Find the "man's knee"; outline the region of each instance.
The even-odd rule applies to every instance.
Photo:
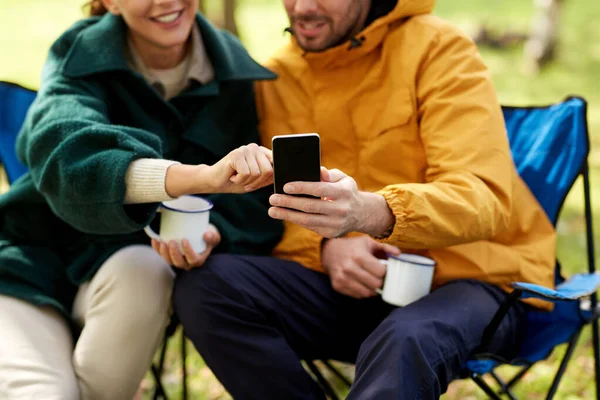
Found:
[[[439,326],[433,321],[424,316],[420,318],[403,318],[402,309],[397,309],[380,324],[362,344],[359,351],[357,363],[357,376],[350,398],[375,398],[396,397],[408,385],[415,385],[421,388],[425,388],[432,393],[442,393],[454,372],[447,367],[456,356],[452,348],[440,344],[446,339],[442,337],[445,328]],[[436,329],[441,329],[438,336]]]
[[[470,350],[476,344],[470,343],[463,331],[468,327],[462,327],[458,324],[450,324],[425,316],[417,317],[411,313],[404,313],[405,310],[397,309],[388,316],[360,347],[358,359],[363,372],[376,365],[406,383],[411,380],[438,393],[443,393],[449,383],[460,370]]]
[[[179,273],[175,280],[173,303],[176,314],[183,324],[193,323],[197,325],[205,326],[211,312],[236,298],[241,295],[243,284],[239,285],[237,281],[241,279],[244,274],[244,268],[248,268],[248,264],[237,256],[225,254],[217,254],[209,258],[204,266],[187,271]]]
[[[243,263],[241,259],[233,255],[225,254],[218,254],[209,257],[204,266],[195,268],[188,271],[182,271],[178,273],[175,280],[174,295],[174,302],[182,305],[186,304],[191,300],[199,298],[203,298],[206,296],[197,296],[207,291],[212,292],[214,291],[219,292],[224,283],[230,283],[230,279],[226,276],[231,269],[236,269],[243,268]]]
[[[444,366],[443,368],[460,364],[462,359],[467,356],[468,350],[473,344],[467,343],[462,331],[465,327],[449,325],[425,316],[416,319],[413,315],[406,316],[402,309],[397,309],[389,315],[363,343],[359,351],[359,359],[368,360],[389,360],[390,365],[395,365],[402,369],[432,370]]]
[[[399,316],[394,316],[395,311],[391,313],[365,341],[361,347],[361,352],[372,346],[378,347],[383,346],[387,347],[388,351],[395,348],[404,353],[418,351],[422,346],[428,344],[433,345],[430,333],[431,329],[431,322],[424,320],[409,321]]]

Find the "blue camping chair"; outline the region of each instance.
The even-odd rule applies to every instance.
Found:
[[[491,399],[501,399],[504,395],[511,399],[516,399],[511,389],[536,362],[546,359],[557,345],[568,343],[567,349],[547,394],[547,400],[554,396],[583,328],[592,324],[597,399],[600,399],[600,352],[598,330],[598,317],[600,313],[597,303],[596,292],[600,286],[600,275],[596,275],[593,237],[588,158],[590,146],[587,123],[587,104],[582,98],[571,97],[560,103],[545,107],[502,107],[513,157],[519,173],[539,202],[555,226],[560,210],[568,193],[579,176],[583,177],[587,248],[588,273],[581,273],[567,280],[563,278],[557,260],[555,277],[556,289],[552,290],[529,283],[513,283],[514,290],[506,299],[486,329],[479,349],[466,364],[461,378],[471,378]],[[486,352],[486,348],[510,307],[520,298],[530,297],[542,299],[555,303],[553,312],[529,311],[527,328],[519,355],[515,360],[505,360]],[[338,398],[331,386],[312,361],[306,364],[332,400]],[[496,367],[505,364],[520,366],[520,371],[508,382],[503,381],[494,371]],[[328,361],[322,360],[323,365],[348,385],[352,382]],[[500,388],[497,393],[481,377],[489,372]]]
[[[9,184],[13,182],[27,172],[27,168],[19,161],[15,153],[15,142],[29,108],[36,96],[36,92],[12,83],[0,81],[0,157],[6,172]],[[160,378],[162,374],[168,340],[175,333],[178,323],[174,318],[166,331],[160,353],[158,363],[154,363],[150,368],[156,383],[154,399],[168,399]],[[187,399],[186,350],[186,341],[182,332],[181,337],[181,352],[183,375],[182,399]]]
[[[18,160],[15,151],[15,145],[16,137],[22,125],[29,107],[35,98],[36,92],[11,83],[4,82],[0,82],[0,157],[5,169],[9,183],[12,183],[27,171],[26,167]]]

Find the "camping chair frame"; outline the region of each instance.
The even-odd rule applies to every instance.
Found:
[[[179,322],[176,318],[173,318],[170,324],[167,328],[160,352],[158,363],[153,363],[151,366],[151,370],[155,383],[155,388],[153,398],[155,400],[169,400],[161,380],[164,367],[166,352],[169,339],[175,335]],[[187,346],[186,337],[183,329],[181,329],[180,348],[181,361],[182,379],[182,393],[181,400],[188,400],[188,389],[186,360],[187,358]]]
[[[592,328],[592,337],[594,353],[594,359],[596,386],[596,398],[600,399],[599,383],[600,373],[600,345],[598,333],[598,319],[600,312],[597,302],[597,295],[595,291],[590,295],[591,314],[585,318],[586,323],[573,333],[568,342],[567,348],[558,368],[547,394],[546,399],[552,399],[556,393],[561,380],[578,342],[582,331],[586,325],[591,324]],[[586,224],[586,237],[588,264],[588,274],[596,274],[595,255],[591,201],[591,195],[588,163],[587,158],[580,173],[583,179],[584,203],[584,209]],[[517,400],[516,396],[511,392],[511,388],[524,376],[535,363],[524,362],[522,368],[517,374],[507,382],[502,379],[491,369],[490,373],[494,380],[499,385],[500,389],[497,393],[482,379],[481,375],[475,372],[470,372],[469,376],[491,399],[502,400],[502,395],[506,395],[512,400]],[[515,289],[508,297],[494,317],[484,334],[482,349],[486,348],[509,309],[523,294],[523,290]],[[487,358],[491,357],[480,353],[474,357]],[[504,363],[510,363],[505,360],[498,360]],[[580,301],[580,299],[573,299],[569,301]]]
[[[459,378],[471,378],[491,399],[501,400],[504,396],[512,400],[518,399],[511,390],[530,369],[535,363],[524,359],[512,360],[506,360],[494,355],[485,352],[494,335],[511,306],[523,297],[535,297],[555,302],[561,301],[578,303],[579,313],[582,319],[581,325],[574,331],[566,342],[567,348],[547,393],[546,399],[552,399],[556,393],[562,378],[585,326],[591,325],[594,356],[596,399],[600,400],[600,348],[598,322],[600,315],[596,292],[600,284],[600,275],[596,275],[591,195],[588,156],[586,151],[585,157],[577,174],[571,182],[558,207],[557,215],[549,217],[555,222],[566,196],[571,190],[576,178],[581,176],[583,181],[584,211],[586,226],[586,239],[588,266],[588,271],[591,284],[586,285],[585,293],[561,295],[560,292],[548,293],[535,285],[516,283],[512,285],[514,289],[507,297],[484,332],[481,345],[467,364]],[[307,361],[308,368],[322,387],[329,398],[335,400],[339,398],[332,386],[312,361]],[[494,370],[495,366],[504,364],[518,365],[522,368],[508,381],[503,380]],[[326,369],[349,387],[352,382],[328,361],[321,360]],[[477,363],[478,359],[491,361],[493,366],[479,372],[470,368],[472,362]],[[488,372],[499,388],[496,392],[482,377]],[[587,113],[587,105],[583,99],[578,97],[568,97],[565,102],[574,99],[583,102],[584,113]],[[581,300],[590,296],[589,311],[584,308]],[[530,109],[527,107],[503,107],[507,109]],[[585,118],[585,131],[588,136],[587,118]],[[530,107],[536,109],[552,107]],[[561,270],[557,260],[557,271]],[[565,287],[569,286],[569,281],[565,281]],[[589,136],[587,140],[589,153]]]

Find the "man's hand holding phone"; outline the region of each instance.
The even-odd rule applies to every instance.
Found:
[[[273,218],[295,223],[328,238],[342,237],[351,232],[356,231],[378,236],[394,225],[395,218],[383,196],[373,193],[360,191],[354,179],[337,169],[329,170],[320,166],[320,143],[318,134],[304,134],[279,136],[273,138],[274,177],[275,193],[270,199],[269,215]]]
[[[387,206],[383,197],[371,193],[359,191],[355,180],[337,169],[329,170],[323,167],[321,171],[321,182],[292,182],[285,185],[283,195],[275,194],[271,196],[270,203],[273,207],[269,211],[270,217],[292,222],[311,230],[327,238],[341,237],[353,231],[364,232],[365,223],[372,218],[373,204],[377,196]],[[297,195],[309,196],[314,198],[302,197],[297,197]]]

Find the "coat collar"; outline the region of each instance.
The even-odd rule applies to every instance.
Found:
[[[126,59],[126,37],[127,27],[122,18],[108,13],[102,17],[93,17],[97,20],[78,34],[63,64],[63,74],[70,78],[79,78],[98,73],[120,71],[131,71]],[[197,13],[196,20],[205,44],[207,51],[215,70],[216,81],[249,80],[263,80],[276,78],[275,74],[261,66],[252,59],[239,41],[227,33],[216,29],[201,15]]]

